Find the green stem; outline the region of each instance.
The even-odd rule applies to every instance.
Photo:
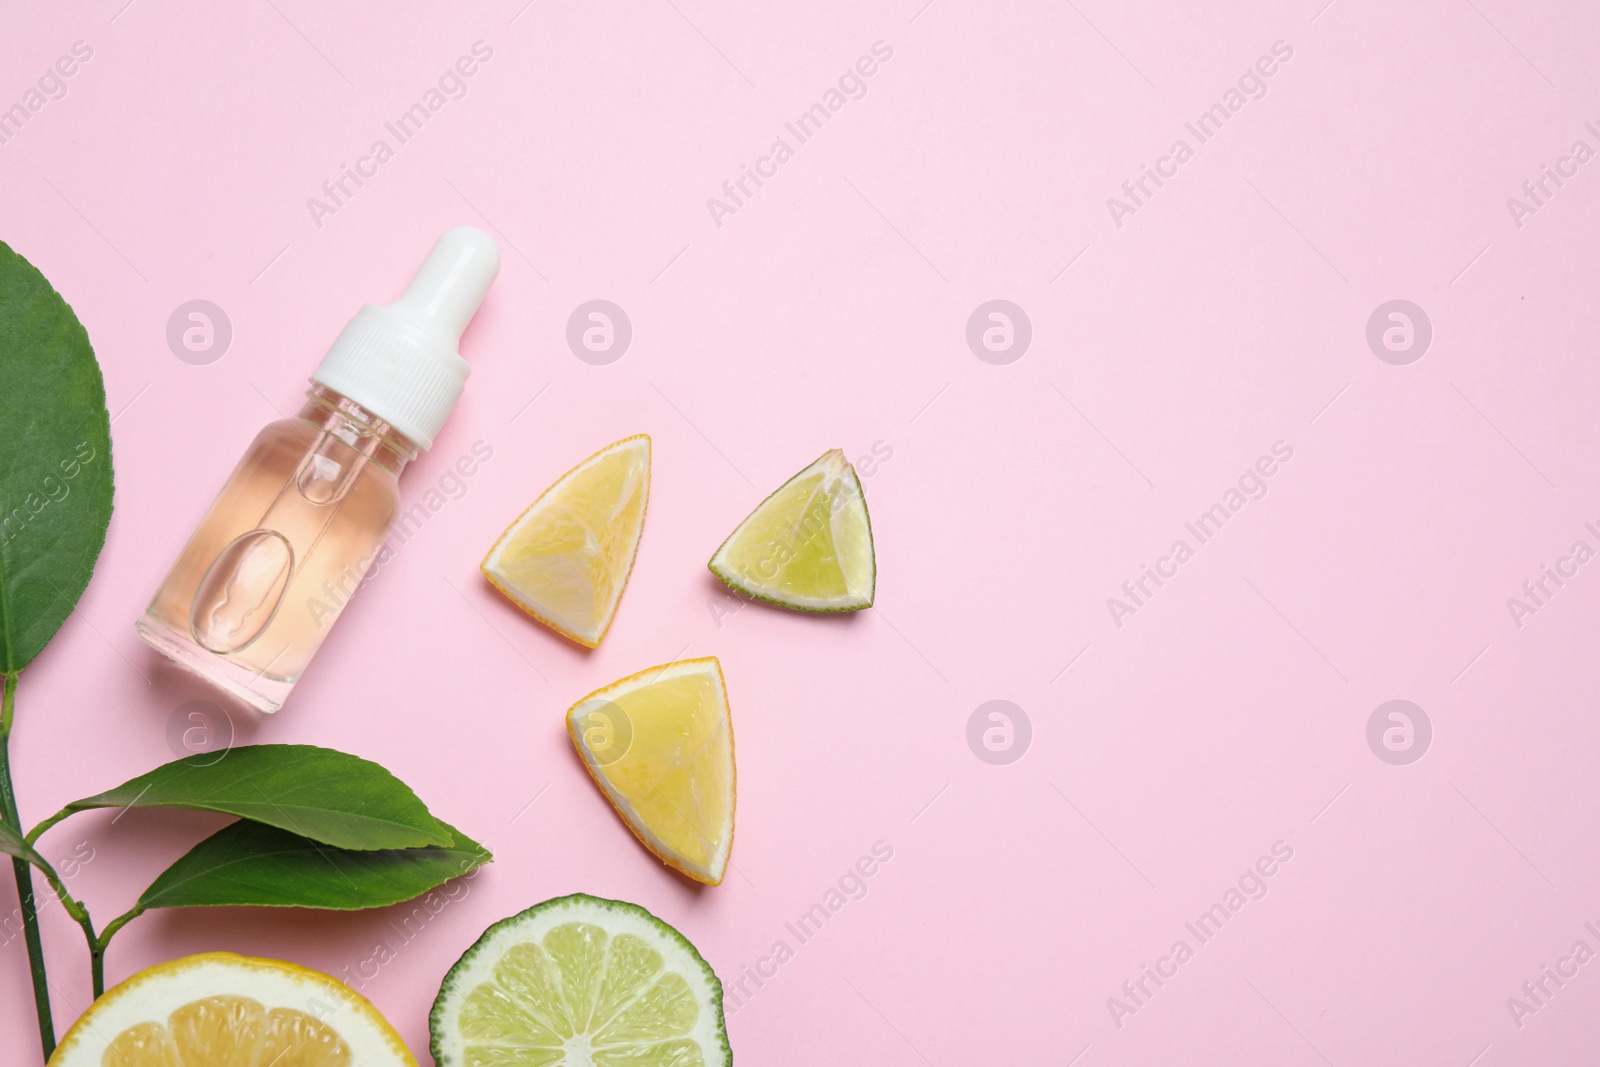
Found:
[[[127,923],[143,914],[144,909],[136,907],[111,921],[100,935],[98,942],[98,952],[94,958],[96,998],[103,994],[103,958],[105,950],[113,936]]]
[[[40,862],[35,864],[46,879],[57,898],[69,915],[82,928],[90,954],[94,996],[97,1000],[103,992],[103,942],[97,935],[87,908],[70,895],[56,871],[40,856]]]
[[[13,866],[31,972],[43,1056],[47,1061],[55,1049],[55,1035],[32,877],[27,862],[13,857]],[[23,830],[18,812],[11,778],[8,749],[10,732],[13,720],[17,673],[6,673],[0,686],[0,818],[22,834]]]
[[[87,908],[67,891],[64,883],[52,866],[39,855],[35,865],[44,876],[67,913],[83,930],[90,955],[94,998],[98,999],[104,993],[103,958],[105,945],[110,937],[102,938],[97,935]],[[40,835],[76,811],[69,806],[37,825],[26,837],[26,844],[35,845]],[[135,916],[129,914],[122,922]]]
[[[124,925],[143,914],[145,909],[136,907],[111,921],[100,935],[100,944],[102,949],[107,946],[112,938]]]
[[[71,808],[64,808],[34,827],[31,831],[26,834],[25,841],[30,845],[35,844],[40,836],[55,825],[76,812]]]

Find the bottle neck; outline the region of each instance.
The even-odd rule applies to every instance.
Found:
[[[298,419],[310,423],[320,431],[335,437],[397,477],[406,464],[417,457],[419,450],[417,445],[386,422],[337,391],[314,382],[306,393],[307,399],[297,415]]]

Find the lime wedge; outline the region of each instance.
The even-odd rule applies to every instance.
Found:
[[[439,1067],[726,1067],[731,1061],[722,1005],[722,986],[707,963],[680,933],[635,904],[575,894],[544,902],[490,927],[447,973],[430,1017],[431,1051]]]
[[[733,532],[709,561],[711,572],[736,591],[767,602],[800,611],[821,613],[853,611],[872,606],[875,586],[875,562],[870,521],[859,478],[842,451],[835,449],[824,454],[765,499]]]

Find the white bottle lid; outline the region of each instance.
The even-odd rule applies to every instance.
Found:
[[[312,377],[312,381],[340,393],[394,427],[424,451],[429,449],[463,390],[470,368],[457,350],[461,334],[499,271],[500,255],[492,238],[475,227],[456,227],[439,238],[401,297],[388,307],[367,303],[342,331]]]

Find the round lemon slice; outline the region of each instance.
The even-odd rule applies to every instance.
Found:
[[[735,803],[734,741],[723,674],[714,656],[670,663],[636,673],[586,697],[568,711],[568,731],[585,766],[626,825],[654,855],[687,876],[710,886],[722,882],[732,844]]]
[[[736,591],[766,602],[800,611],[819,613],[855,611],[872,606],[875,586],[875,558],[870,520],[860,482],[841,449],[827,452],[772,493],[731,534],[708,563],[712,573]]]
[[[48,1063],[51,1067],[417,1067],[399,1036],[368,1001],[334,978],[290,963],[218,952],[189,956],[143,970],[104,994],[70,1029]]]
[[[610,444],[565,474],[534,501],[500,537],[481,564],[481,571],[496,588],[538,621],[586,647],[597,648],[613,620],[634,561],[643,527],[650,484],[651,444],[648,435],[636,435]]]
[[[636,904],[575,894],[545,902],[490,927],[446,975],[430,1018],[433,1056],[439,1067],[726,1067],[732,1062],[724,1020],[721,983],[693,945],[677,931]]]

